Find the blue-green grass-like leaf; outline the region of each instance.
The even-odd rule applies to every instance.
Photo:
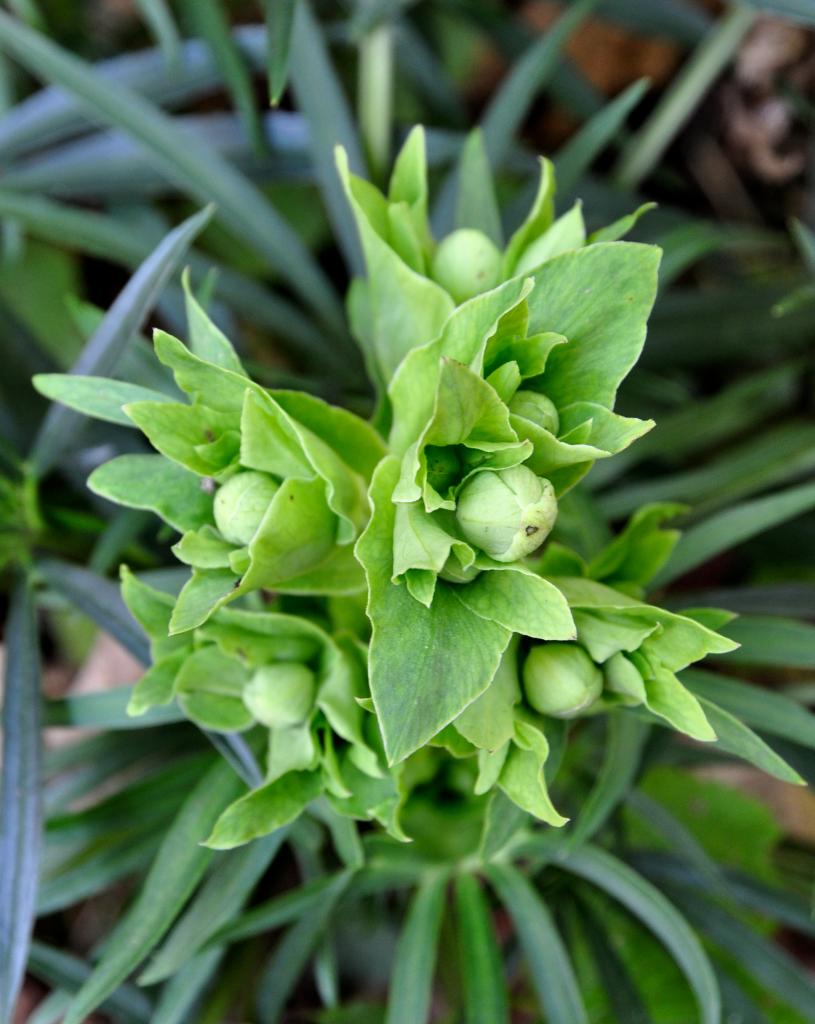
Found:
[[[237,796],[242,788],[240,781],[229,765],[219,760],[200,780],[188,797],[167,833],[136,901],[111,934],[102,957],[72,1003],[64,1024],[79,1024],[125,980],[162,938],[204,874],[213,854],[201,844],[223,806]]]
[[[487,870],[488,877],[512,917],[538,999],[538,1003],[550,1024],[587,1024],[588,1017],[568,953],[551,915],[541,898],[527,879],[513,867],[492,865]]]
[[[210,219],[211,210],[204,210],[187,220],[169,234],[142,264],[117,298],[85,347],[72,370],[74,374],[107,376],[114,370],[131,338],[140,328],[192,241]],[[34,472],[42,476],[54,466],[60,456],[72,442],[83,420],[79,413],[55,405],[49,411],[40,429],[31,452],[30,462]],[[0,40],[6,15],[0,12]]]
[[[160,170],[198,200],[217,203],[218,214],[229,230],[243,237],[287,280],[308,306],[316,311],[328,327],[343,334],[344,318],[333,288],[297,235],[248,179],[203,141],[180,136],[172,120],[131,90],[110,80],[101,88],[92,68],[54,43],[0,11],[0,47],[33,72],[59,85],[78,97],[92,111],[95,118],[124,130],[144,145]]]
[[[23,579],[14,587],[6,630],[6,656],[2,718],[2,775],[0,779],[0,972],[0,1022],[10,1024],[24,975],[28,948],[34,921],[39,870],[41,834],[41,804],[40,685],[39,646],[31,581]]]
[[[698,1003],[702,1024],[720,1024],[721,1000],[715,975],[699,940],[677,909],[649,882],[615,857],[596,847],[585,845],[571,853],[560,862],[562,867],[596,885],[621,903],[660,939],[673,956],[685,975]]]
[[[425,1024],[429,1018],[434,970],[447,879],[445,873],[435,872],[426,877],[419,886],[408,910],[404,926],[397,945],[389,992],[386,1024]]]

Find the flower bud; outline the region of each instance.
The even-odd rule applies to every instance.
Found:
[[[213,509],[216,526],[224,538],[231,543],[244,546],[251,542],[269,505],[279,488],[278,484],[267,474],[254,471],[245,471],[235,475],[219,488],[215,496]]]
[[[496,561],[512,562],[524,557],[540,546],[553,527],[557,514],[557,502],[553,487],[549,481],[534,474],[527,466],[516,466],[505,470],[479,472],[466,483],[458,497],[456,511],[457,521],[466,539]]]
[[[602,673],[582,647],[575,643],[558,642],[538,645],[530,650],[523,667],[523,682],[526,699],[534,709],[544,714],[565,718],[573,717],[590,706],[601,695],[603,684]]]
[[[457,303],[462,303],[472,297],[495,287],[500,281],[502,257],[500,252],[487,236],[475,229],[463,228],[450,233],[439,245],[432,264],[432,275],[436,282],[446,289]]]
[[[439,575],[441,579],[454,584],[461,584],[470,582],[480,574],[481,570],[472,565],[467,568],[463,568],[457,557],[451,553],[448,557]]]
[[[461,474],[461,461],[453,447],[442,447],[430,445],[425,448],[425,454],[427,469],[427,482],[438,494],[444,494]]]
[[[531,421],[556,436],[559,429],[559,415],[554,403],[545,395],[534,391],[521,389],[517,391],[509,403],[509,409],[511,413]]]
[[[314,673],[304,665],[295,663],[279,663],[264,666],[258,669],[243,691],[244,704],[257,721],[268,727],[291,726],[305,722],[314,704],[316,686]]]

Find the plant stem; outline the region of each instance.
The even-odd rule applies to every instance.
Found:
[[[712,32],[700,43],[664,95],[645,124],[630,140],[621,156],[613,174],[617,184],[626,189],[635,189],[648,176],[676,135],[693,113],[702,97],[729,62],[743,38],[758,16],[758,11],[738,4],[721,18]]]

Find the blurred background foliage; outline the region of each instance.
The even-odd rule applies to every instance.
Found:
[[[600,464],[564,505],[561,525],[573,545],[592,555],[643,502],[684,501],[684,557],[655,597],[675,608],[720,606],[740,614],[725,630],[743,644],[723,665],[686,675],[706,694],[750,724],[807,779],[815,784],[815,10],[810,0],[757,0],[731,7],[715,0],[9,0],[0,11],[0,564],[8,610],[5,770],[16,756],[25,796],[17,808],[4,801],[4,863],[14,864],[13,835],[25,835],[38,801],[38,756],[30,737],[38,645],[46,698],[43,807],[46,820],[39,916],[17,1021],[57,1022],[143,879],[154,917],[144,956],[173,925],[150,968],[154,981],[172,979],[142,990],[127,981],[138,961],[123,962],[96,1021],[569,1021],[572,982],[582,994],[587,1020],[689,1024],[697,1005],[679,966],[683,943],[668,952],[650,934],[676,937],[675,922],[654,919],[650,888],[637,890],[630,868],[680,908],[713,957],[729,1022],[812,1022],[814,989],[815,798],[718,753],[699,750],[660,730],[643,739],[605,737],[605,723],[587,722],[571,742],[555,784],[562,806],[584,810],[592,834],[618,867],[576,850],[571,861],[552,864],[544,836],[528,837],[495,867],[489,891],[462,872],[445,904],[444,865],[470,863],[483,810],[460,800],[463,781],[455,763],[428,763],[426,788],[408,810],[420,833],[435,839],[397,852],[372,835],[336,834],[316,812],[283,837],[199,861],[175,857],[175,875],[149,872],[174,861],[189,794],[204,770],[213,772],[213,752],[189,725],[154,718],[134,730],[117,687],[138,677],[142,642],[124,611],[113,582],[119,561],[173,585],[168,536],[149,515],[113,508],[88,494],[87,472],[116,450],[135,444],[123,430],[58,421],[59,445],[40,461],[47,403],[29,386],[31,373],[66,370],[86,359],[104,314],[167,232],[209,201],[217,205],[188,254],[177,253],[166,274],[187,263],[211,311],[263,383],[302,387],[365,413],[372,400],[341,306],[350,275],[360,270],[356,239],[333,172],[333,146],[342,141],[356,169],[383,179],[399,141],[416,121],[427,125],[437,232],[450,230],[463,140],[481,126],[506,230],[520,222],[536,185],[536,154],[552,155],[559,177],[558,209],[579,196],[591,230],[655,200],[631,236],[665,248],[660,292],[642,362],[625,382],[620,411],[658,421],[653,433],[607,464]],[[147,320],[121,308],[119,348],[155,324],[183,333],[183,302],[176,272]],[[145,340],[107,370],[148,384]],[[488,841],[503,849],[515,826],[497,809]],[[24,584],[15,584],[18,565],[34,567],[38,616]],[[6,934],[23,942],[28,923],[12,910]],[[509,988],[496,980],[497,936]],[[6,877],[23,892],[34,869]]]

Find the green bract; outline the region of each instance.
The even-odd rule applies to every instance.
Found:
[[[265,389],[248,378],[231,346],[188,292],[191,349],[163,331],[155,334],[155,354],[171,370],[186,401],[153,400],[130,402],[124,410],[161,455],[124,455],[98,468],[88,481],[92,490],[121,504],[154,510],[183,534],[173,551],[193,572],[179,596],[169,625],[172,633],[184,632],[203,623],[214,610],[241,595],[260,588],[303,594],[350,593],[363,588],[363,578],[351,548],[368,515],[367,483],[384,447],[373,429],[360,418],[304,393]]]
[[[265,389],[248,377],[232,347],[187,289],[189,346],[159,330],[154,351],[178,385],[173,397],[118,383],[113,399],[101,404],[86,381],[88,411],[139,427],[158,454],[124,454],[94,471],[89,486],[112,501],[154,511],[182,536],[172,549],[192,574],[176,597],[154,591],[125,572],[124,599],[151,639],[154,663],[133,693],[132,714],[175,699],[187,717],[212,733],[243,733],[252,752],[263,757],[265,782],[225,811],[209,840],[216,847],[232,846],[274,829],[321,795],[341,814],[377,821],[399,839],[423,774],[453,754],[475,795],[498,789],[521,809],[554,826],[565,823],[549,796],[544,771],[552,743],[562,749],[572,717],[602,713],[653,715],[699,741],[716,738],[703,706],[683,685],[677,673],[710,653],[721,654],[735,646],[712,629],[727,619],[719,612],[678,615],[644,602],[646,588],[670,554],[678,535],[662,524],[684,510],[672,504],[642,508],[610,544],[587,562],[566,543],[576,532],[564,498],[594,464],[623,450],[653,425],[614,412],[617,389],[639,356],[656,287],[658,249],[617,240],[619,227],[586,236],[580,205],[555,220],[553,167],[543,160],[539,190],[529,215],[502,252],[486,235],[463,223],[437,245],[430,230],[423,135],[417,128],[404,145],[385,195],[348,172],[342,151],[337,162],[362,243],[368,276],[353,282],[348,298],[350,318],[379,395],[373,424],[302,392]],[[50,377],[48,390],[75,396],[77,379]]]

